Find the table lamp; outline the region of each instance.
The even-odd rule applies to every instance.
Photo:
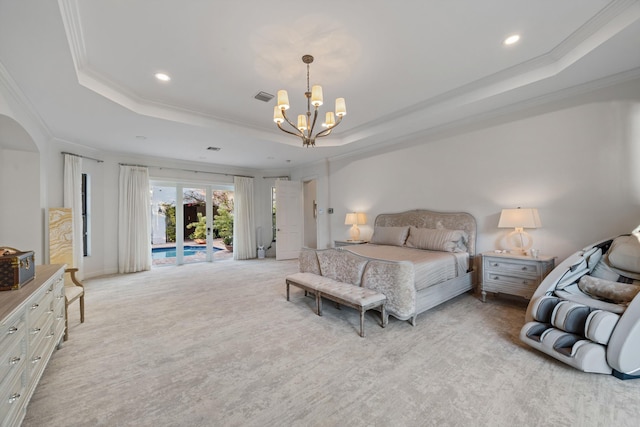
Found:
[[[513,246],[511,249],[526,255],[527,250],[532,247],[533,243],[532,237],[523,229],[528,228],[537,228],[541,227],[541,223],[537,208],[519,208],[513,209],[503,209],[500,216],[498,227],[501,228],[515,228],[507,237],[508,239],[517,234],[519,234],[520,246]],[[527,244],[525,246],[525,238],[528,240]]]
[[[365,213],[358,212],[358,213],[354,212],[352,213],[347,213],[345,220],[345,225],[352,225],[350,232],[350,237],[351,237],[350,241],[360,241],[360,231],[357,224],[365,224],[367,220]]]

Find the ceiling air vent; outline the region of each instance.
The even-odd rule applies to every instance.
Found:
[[[212,151],[220,151],[221,149],[220,147],[216,147],[210,146],[206,149]]]
[[[256,99],[264,102],[268,102],[275,97],[273,95],[263,91],[259,91],[254,97]]]

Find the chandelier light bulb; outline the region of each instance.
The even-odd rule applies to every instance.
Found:
[[[325,121],[323,124],[324,127],[330,128],[334,126],[335,126],[335,120],[334,113],[332,112],[327,112],[326,114]]]

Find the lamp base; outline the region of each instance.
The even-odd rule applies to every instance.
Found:
[[[529,249],[533,246],[533,242],[532,238],[530,234],[523,230],[514,230],[507,235],[506,238],[507,243],[510,253],[526,255]]]
[[[359,241],[360,239],[360,231],[356,224],[353,224],[351,228],[350,229],[350,240],[353,241]]]

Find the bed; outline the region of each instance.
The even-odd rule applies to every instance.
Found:
[[[470,214],[463,212],[437,212],[423,209],[404,212],[378,215],[374,223],[374,232],[370,243],[359,245],[346,246],[342,248],[360,256],[376,262],[370,262],[363,275],[363,286],[372,288],[386,295],[388,299],[387,310],[389,314],[401,320],[409,320],[414,326],[417,315],[473,288],[473,271],[477,228],[475,218]],[[396,272],[399,266],[410,270],[409,274],[404,273],[400,276]]]

